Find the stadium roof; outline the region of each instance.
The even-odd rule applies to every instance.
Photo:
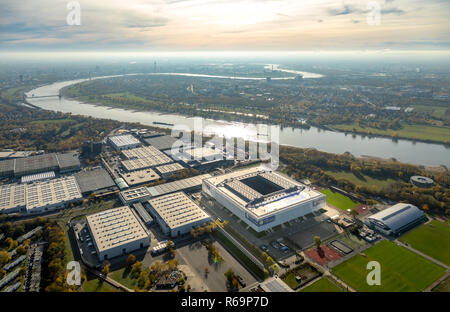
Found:
[[[415,206],[410,204],[400,203],[370,216],[369,219],[371,220],[375,220],[382,223],[388,227],[394,232],[398,232],[402,228],[415,221],[425,217],[425,213]]]

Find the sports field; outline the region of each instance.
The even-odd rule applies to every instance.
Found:
[[[335,192],[329,189],[324,189],[320,191],[320,192],[326,195],[327,199],[326,199],[329,204],[337,208],[344,210],[351,209],[360,205],[361,204],[353,200],[348,197],[341,194],[337,192]]]
[[[446,269],[426,259],[403,247],[397,245],[393,242],[384,240],[372,247],[364,251],[364,255],[359,254],[333,268],[333,273],[357,291],[372,292],[382,291],[387,292],[407,292],[422,291],[445,273]],[[376,261],[380,263],[381,269],[381,285],[368,285],[366,279],[367,275],[370,271],[366,269],[366,264],[371,261]]]
[[[430,223],[424,224],[400,237],[399,240],[408,244],[413,248],[418,250],[447,265],[450,265],[450,225],[444,223],[433,219]]]
[[[339,287],[334,283],[327,278],[323,277],[312,284],[302,289],[300,292],[343,292],[344,290]]]

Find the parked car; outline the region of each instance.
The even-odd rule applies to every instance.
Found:
[[[289,247],[285,246],[283,246],[280,248],[280,252],[281,250],[284,254],[285,253],[289,251]]]
[[[242,287],[246,287],[246,284],[241,276],[237,276],[238,281],[239,283]]]
[[[278,242],[274,241],[271,243],[271,246],[275,248],[276,249],[277,249],[281,246],[280,245]]]
[[[262,245],[261,244],[260,249],[266,252],[268,249],[266,245]]]

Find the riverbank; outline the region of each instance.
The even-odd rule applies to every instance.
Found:
[[[371,137],[380,137],[389,138],[393,140],[400,140],[398,139],[429,143],[442,144],[447,147],[450,147],[450,128],[444,127],[425,125],[403,125],[402,129],[394,130],[393,129],[385,130],[373,128],[363,128],[354,124],[349,125],[335,125],[327,126],[328,129],[345,133],[364,135]]]
[[[342,132],[324,130],[316,127],[311,127],[307,129],[301,129],[289,127],[279,127],[279,143],[283,145],[305,148],[312,148],[329,153],[340,154],[348,152],[355,156],[368,155],[387,159],[394,158],[399,161],[416,165],[433,166],[444,165],[450,168],[450,151],[441,144],[423,143],[400,139],[394,142],[391,138],[368,137],[367,135],[346,135]],[[154,121],[176,124],[183,124],[191,129],[195,128],[197,119],[178,114],[164,114],[152,112],[133,112],[128,109],[114,108],[103,106],[95,106],[89,103],[82,103],[78,101],[67,99],[63,97],[60,101],[56,98],[34,99],[28,99],[31,104],[47,110],[66,112],[78,115],[90,116],[96,118],[114,119],[123,122],[138,122],[144,125],[152,126]],[[200,119],[203,131],[209,135],[244,138],[246,140],[255,140],[254,123],[230,122],[209,117]],[[78,83],[88,79],[80,79],[70,81],[58,82],[37,88],[30,91],[37,96],[39,95],[58,94],[63,87]]]

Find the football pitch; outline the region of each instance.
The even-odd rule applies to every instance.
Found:
[[[335,207],[343,210],[352,209],[360,205],[361,204],[353,200],[348,197],[341,194],[337,192],[335,192],[329,189],[324,189],[320,191],[320,192],[326,195],[326,202]]]
[[[450,226],[442,222],[432,220],[430,223],[424,224],[400,237],[399,240],[410,245],[413,248],[447,265],[450,265]]]
[[[370,292],[409,292],[422,291],[445,273],[445,268],[438,265],[403,247],[397,245],[393,242],[384,240],[366,250],[361,254],[355,256],[333,268],[333,273],[357,291]],[[376,261],[380,263],[381,273],[381,285],[368,285],[366,279],[367,275],[371,271],[366,269],[366,264],[371,261]]]

